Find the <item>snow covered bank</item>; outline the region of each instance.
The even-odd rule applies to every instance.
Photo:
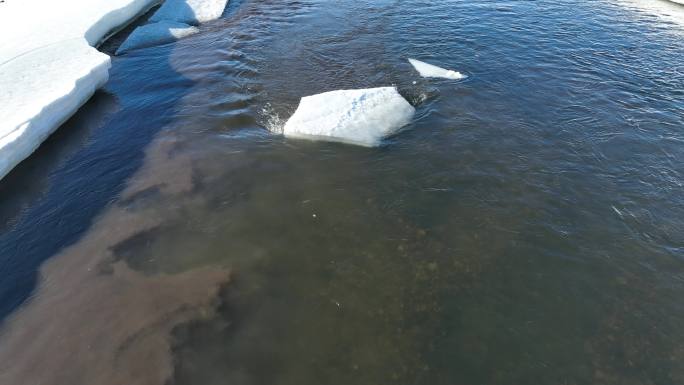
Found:
[[[0,65],[9,60],[38,48],[76,38],[85,39],[89,45],[95,46],[111,32],[116,30],[131,21],[154,5],[158,4],[161,0],[64,0],[56,1],[34,0],[7,0],[1,5],[0,18],[0,31],[2,35],[0,42]]]
[[[283,131],[284,135],[290,137],[320,140],[336,141],[365,146],[378,146],[382,138],[392,134],[410,122],[415,110],[397,91],[395,87],[382,87],[378,88],[353,90],[338,90],[302,98],[296,111],[285,125]]]
[[[179,39],[199,32],[198,28],[182,23],[167,21],[161,21],[161,22],[144,25],[137,28],[128,37],[115,53],[118,55],[134,49],[143,48],[166,43],[174,41]]]
[[[422,77],[443,78],[457,80],[464,79],[466,76],[460,73],[452,70],[448,70],[437,66],[413,59],[408,59],[411,65],[419,72]]]
[[[132,20],[158,2],[158,0],[65,0],[55,1],[33,0],[6,0],[0,7],[0,112],[0,178],[4,177],[14,166],[27,157],[62,123],[72,115],[108,79],[109,57],[92,48],[109,34]]]
[[[667,28],[671,32],[681,34],[684,26],[684,0],[619,0],[618,3],[629,8],[638,11],[633,15],[636,17],[641,17],[641,15],[646,14],[653,15],[669,23],[673,23],[672,28]]]

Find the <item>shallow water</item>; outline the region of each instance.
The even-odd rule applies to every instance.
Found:
[[[0,237],[0,310],[5,320],[0,335],[0,383],[134,383],[213,384],[679,384],[684,383],[684,174],[684,7],[656,0],[534,1],[241,1],[233,1],[222,19],[202,26],[201,33],[174,44],[137,51],[114,59],[110,84],[27,162],[0,183],[2,230]],[[277,132],[303,96],[336,89],[393,85],[417,107],[415,122],[377,148],[283,139]],[[462,82],[419,78],[407,61],[410,56],[470,75]]]

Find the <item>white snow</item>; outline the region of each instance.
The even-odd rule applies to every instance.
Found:
[[[0,5],[0,30],[2,38],[0,42],[0,65],[10,59],[38,48],[76,38],[83,38],[92,46],[96,45],[109,33],[130,21],[140,14],[159,2],[158,0],[16,0],[8,0]]]
[[[302,98],[296,111],[284,126],[283,135],[290,137],[319,140],[336,141],[365,146],[375,146],[379,145],[383,137],[391,135],[410,122],[416,110],[397,92],[396,87],[382,87],[380,88],[349,90],[338,90]]]
[[[33,152],[54,130],[74,113],[108,79],[109,57],[92,47],[117,28],[122,26],[159,1],[154,0],[7,0],[0,4],[0,95],[0,178],[4,177],[13,167]]]
[[[419,72],[422,77],[441,78],[451,79],[455,80],[459,80],[465,78],[466,76],[457,71],[449,70],[430,64],[414,59],[408,59],[411,65]]]
[[[134,49],[143,48],[175,41],[182,38],[199,32],[199,28],[182,23],[170,21],[159,21],[161,22],[144,25],[136,28],[120,46],[116,53],[118,55]]]
[[[4,177],[11,169],[29,155],[60,125],[67,119],[107,81],[110,64],[110,57],[99,52],[80,40],[74,39],[27,53],[21,60],[10,61],[1,67],[0,74],[0,138],[0,177]]]
[[[173,21],[194,25],[217,19],[222,15],[228,0],[166,0],[160,8],[150,19],[151,22],[156,22],[164,20]]]

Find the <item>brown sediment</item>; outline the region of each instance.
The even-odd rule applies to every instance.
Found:
[[[195,186],[193,179],[193,163],[191,155],[178,150],[183,146],[182,139],[169,132],[165,132],[160,135],[150,146],[146,152],[144,165],[136,174],[122,195],[123,200],[129,200],[142,193],[154,190],[163,195],[177,195],[191,192]]]
[[[114,255],[117,245],[125,245],[126,241],[163,225],[175,212],[160,210],[156,198],[154,204],[145,204],[132,210],[125,205],[114,205],[102,215],[80,241],[51,258],[40,269],[41,280],[32,298],[5,322],[0,332],[0,384],[44,384],[48,385],[109,384],[165,384],[173,375],[172,338],[171,332],[173,328],[188,321],[212,317],[218,304],[218,292],[229,280],[229,271],[219,268],[201,268],[171,275],[164,274],[148,275],[134,270]],[[187,175],[192,171],[185,165],[184,170],[173,174],[163,173],[151,178],[145,166],[123,195],[132,200],[150,186],[159,185],[161,193],[174,195],[188,190],[192,184]],[[157,141],[148,150],[148,162],[169,162],[169,142]]]

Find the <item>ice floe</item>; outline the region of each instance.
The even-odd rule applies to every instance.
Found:
[[[227,4],[228,0],[166,0],[160,8],[150,19],[151,22],[157,22],[165,20],[170,21],[174,21],[189,24],[198,24],[217,19],[222,15]]]
[[[410,122],[416,110],[397,92],[396,87],[381,87],[379,88],[348,90],[338,90],[302,98],[296,111],[283,127],[283,134],[288,137],[342,142],[366,146],[378,146],[383,138],[394,133]]]
[[[160,21],[160,22],[144,25],[137,28],[129,36],[121,45],[115,53],[118,55],[134,49],[143,48],[175,41],[182,38],[199,32],[199,28],[182,23],[170,21]]]
[[[22,0],[2,2],[0,10],[0,130],[0,179],[4,176],[18,163],[29,155],[62,123],[67,119],[108,79],[109,57],[92,47],[102,41],[107,35],[126,24],[158,2],[158,0],[76,0],[62,1]]]
[[[449,70],[430,64],[414,59],[408,59],[411,65],[419,72],[422,77],[441,78],[451,79],[456,80],[464,79],[466,75],[460,73],[460,72]]]

